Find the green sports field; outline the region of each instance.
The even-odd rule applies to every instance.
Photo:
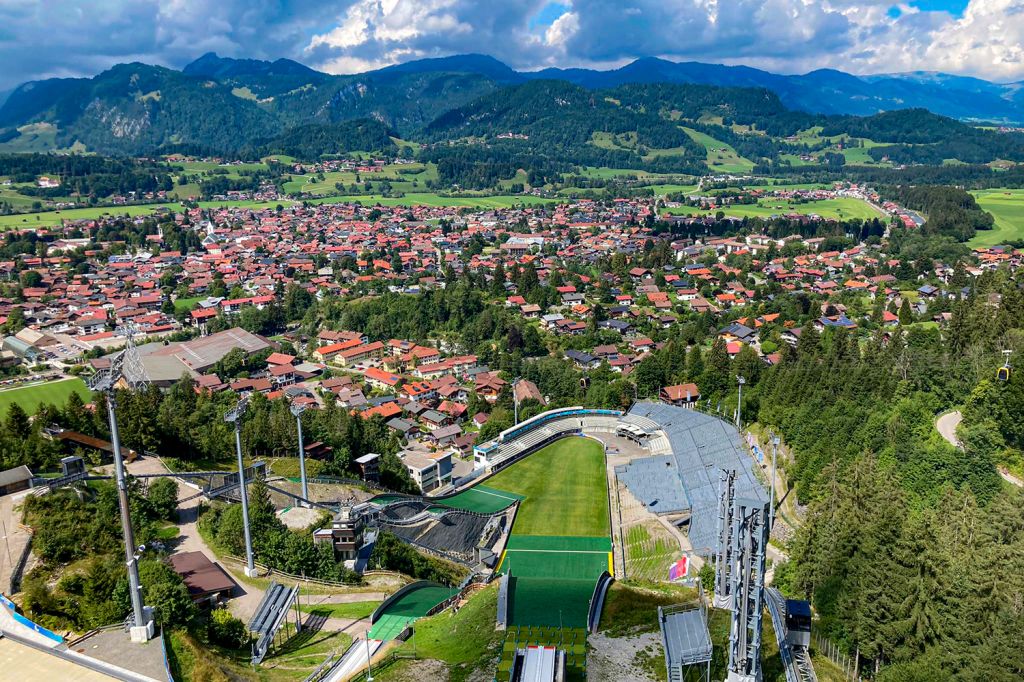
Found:
[[[373,625],[369,633],[369,638],[388,641],[396,638],[409,623],[421,617],[425,616],[430,609],[457,593],[457,589],[440,586],[426,586],[407,593],[388,606]]]
[[[597,536],[606,538],[609,533],[609,515],[606,490],[606,467],[601,444],[590,439],[573,437],[560,440],[516,463],[487,480],[489,487],[522,495],[525,499],[518,512],[514,529],[515,535]]]
[[[967,243],[971,248],[994,246],[1009,241],[1024,240],[1024,190],[1018,189],[995,189],[972,192],[981,208],[992,214],[995,220],[995,228],[987,231],[980,231]]]
[[[590,601],[597,578],[606,570],[611,571],[611,548],[604,453],[602,444],[589,439],[572,437],[560,440],[514,464],[487,481],[490,486],[524,495],[498,570],[510,573],[509,623],[516,626],[585,627]]]
[[[84,402],[89,402],[91,398],[91,393],[83,381],[77,378],[59,380],[26,385],[19,387],[0,390],[0,416],[4,415],[11,404],[18,403],[29,415],[34,414],[38,411],[40,404],[52,404],[63,407],[71,393],[78,393],[82,398]]]

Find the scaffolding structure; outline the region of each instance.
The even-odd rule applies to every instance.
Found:
[[[763,499],[737,498],[733,502],[730,574],[732,608],[727,682],[760,682],[762,678],[760,659],[761,638],[765,592],[766,549],[769,537],[769,503]]]
[[[719,484],[719,492],[715,581],[714,592],[714,604],[716,608],[729,609],[733,608],[731,574],[732,558],[734,554],[733,539],[733,520],[736,474],[735,470],[728,470],[722,469],[720,473]]]

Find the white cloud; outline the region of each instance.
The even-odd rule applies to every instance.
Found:
[[[560,48],[564,50],[566,44],[579,29],[579,16],[574,12],[569,11],[563,14],[553,21],[545,33],[545,42],[548,46]]]
[[[1024,78],[1024,0],[972,0],[962,17],[932,34],[932,40],[924,52],[924,60],[935,68],[952,71],[983,74],[995,78],[1015,80]]]
[[[265,58],[291,57],[332,72],[360,71],[410,59],[468,52],[487,53],[519,69],[547,66],[603,66],[621,64],[639,56],[662,56],[670,59],[749,64],[788,74],[828,67],[859,73],[938,70],[1002,80],[1024,80],[1024,0],[972,0],[962,16],[918,10],[906,0],[895,0],[899,16],[889,16],[894,0],[558,0],[569,9],[547,26],[536,26],[536,17],[552,0],[167,0],[95,0],[87,4],[70,0],[0,0],[0,90],[25,80],[60,75],[91,75],[116,63],[136,60],[179,67],[211,49],[225,56]]]

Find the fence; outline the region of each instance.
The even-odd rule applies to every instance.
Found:
[[[826,657],[834,664],[841,669],[844,679],[855,681],[859,679],[859,669],[856,659],[847,655],[840,650],[838,646],[817,634],[812,634],[812,639],[815,645],[816,651]]]
[[[337,581],[319,579],[302,575],[294,575],[268,566],[254,560],[254,566],[262,573],[262,577],[270,577],[277,576],[292,581],[298,581],[330,587],[351,587],[357,583],[348,583]],[[245,559],[229,554],[224,554],[221,558],[242,564],[246,563]],[[400,576],[401,574],[384,571],[370,571],[362,575],[374,575],[387,574]]]

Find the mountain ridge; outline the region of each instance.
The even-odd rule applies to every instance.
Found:
[[[571,128],[584,138],[635,131],[640,118],[646,118],[651,137],[670,144],[658,148],[686,148],[690,142],[663,128],[663,119],[685,108],[692,123],[714,120],[757,125],[760,131],[785,136],[833,118],[872,116],[882,112],[921,109],[954,119],[973,120],[977,105],[1003,112],[1005,119],[1024,120],[1024,88],[942,74],[920,73],[884,75],[870,81],[837,70],[821,69],[798,76],[783,76],[745,66],[728,66],[644,58],[613,70],[563,69],[518,72],[489,55],[472,54],[414,61],[352,75],[327,75],[285,58],[273,61],[225,58],[210,52],[178,70],[136,62],[116,65],[92,78],[51,79],[26,83],[13,90],[0,108],[0,137],[10,150],[17,150],[22,128],[35,135],[43,124],[52,149],[80,148],[109,154],[138,154],[184,146],[231,153],[248,148],[302,126],[327,126],[303,131],[301,141],[338,139],[339,131],[357,131],[360,139],[382,139],[356,127],[333,128],[350,120],[373,120],[399,136],[456,137],[463,131],[485,132],[473,122],[488,113],[471,107],[482,105],[498,112],[503,97],[528,84],[561,83],[572,88],[561,91],[582,103],[620,89],[631,97],[638,92],[654,98],[651,102],[635,102],[618,112],[607,107],[582,106],[565,114],[573,117]],[[506,132],[517,132],[532,114],[520,101],[515,118],[495,117]],[[605,122],[597,128],[576,116],[587,108]],[[754,113],[769,93],[777,111],[764,115]],[[990,156],[991,141],[966,151],[974,158]],[[538,135],[547,136],[555,126],[548,110]],[[725,128],[714,133],[749,146]],[[541,90],[527,90],[516,94],[521,99]],[[538,101],[538,106],[549,106],[550,98]],[[952,87],[972,87],[970,94]]]

